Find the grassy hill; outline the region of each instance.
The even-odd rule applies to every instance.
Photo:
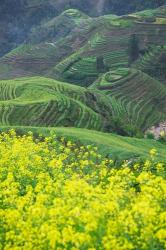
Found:
[[[50,70],[58,63],[64,58],[71,54],[81,46],[75,44],[79,44],[78,42],[78,29],[81,34],[83,33],[87,37],[87,33],[89,32],[89,23],[91,23],[91,18],[80,12],[76,10],[69,10],[62,13],[61,15],[43,23],[43,24],[39,26],[35,26],[28,35],[27,41],[5,55],[0,60],[0,79],[9,79],[15,77],[24,76],[43,75],[47,75]],[[81,28],[84,23],[88,28],[88,29]],[[84,42],[80,39],[80,45]]]
[[[124,122],[126,126],[126,130],[130,131],[131,135],[135,133],[134,128],[138,128],[142,131],[144,131],[148,128],[161,121],[166,120],[166,87],[161,83],[153,78],[142,72],[137,70],[125,68],[118,68],[117,70],[104,74],[95,84],[90,87],[95,88],[96,87],[109,97],[112,110],[113,116],[122,126],[125,131]]]
[[[128,0],[124,6],[124,1],[120,0],[115,2],[111,0],[96,0],[98,1],[93,0],[89,1],[90,0],[62,0],[64,1],[48,0],[2,0],[0,10],[0,31],[1,35],[0,40],[0,56],[4,55],[12,49],[23,43],[29,37],[29,33],[32,32],[38,27],[45,22],[47,22],[56,17],[65,10],[72,8],[78,9],[82,11],[91,16],[96,16],[101,15],[105,13],[120,14],[124,14],[148,8],[155,8],[165,3],[165,1],[163,0],[158,1],[152,0],[147,4],[143,0],[139,1]]]
[[[165,85],[166,81],[166,45],[164,46],[155,46],[153,47],[143,55],[134,63],[133,67],[134,67],[141,70],[146,73],[164,83]]]
[[[6,80],[0,81],[0,122],[1,125],[43,126],[69,126],[82,127],[92,129],[101,130],[109,123],[110,107],[106,97],[99,92],[93,92],[82,87],[56,81],[52,79],[39,77],[30,77],[28,78],[20,78],[12,80]]]
[[[57,40],[67,36],[70,32],[75,30],[76,29],[81,25],[82,26],[87,25],[91,22],[92,18],[91,18],[82,12],[78,10],[74,9],[70,9],[63,12],[59,15],[50,20],[47,21],[37,26],[33,27],[33,28],[30,33],[29,33],[26,41],[29,43],[40,43],[44,41],[51,42],[56,41],[57,43]]]
[[[161,46],[165,45],[166,36],[165,13],[165,7],[159,9],[137,13],[120,17],[113,15],[109,15],[96,18],[90,18],[86,15],[76,10],[69,10],[64,12],[59,16],[43,23],[39,26],[34,27],[30,33],[27,41],[0,59],[0,79],[7,79],[20,76],[39,75],[47,76],[54,78],[81,85],[86,84],[91,84],[99,75],[101,71],[96,64],[98,57],[103,57],[105,67],[104,71],[121,66],[125,67],[130,64],[131,53],[130,49],[132,36],[136,36],[138,47],[138,51],[139,55],[144,54],[147,50],[151,50],[151,46]]]
[[[31,126],[52,126],[65,126],[78,127],[106,131],[115,131],[124,135],[139,135],[139,131],[144,131],[156,123],[166,119],[166,89],[164,85],[145,74],[140,71],[132,70],[122,68],[111,74],[111,80],[109,73],[104,74],[101,79],[89,88],[86,88],[62,82],[52,79],[40,77],[27,77],[0,81],[0,111],[0,125]]]
[[[108,133],[104,133],[91,130],[77,128],[51,127],[50,128],[44,127],[41,128],[37,127],[32,127],[4,126],[0,126],[0,131],[2,132],[7,131],[11,129],[15,129],[17,133],[21,135],[29,132],[27,131],[32,131],[34,134],[34,136],[42,135],[43,137],[48,136],[51,134],[55,134],[59,138],[63,137],[67,140],[71,140],[76,143],[80,145],[86,145],[90,144],[98,147],[100,153],[104,156],[106,156],[115,160],[133,159],[140,158],[149,158],[149,152],[153,147],[158,151],[157,159],[160,159],[160,161],[166,161],[166,149],[165,145],[158,142],[154,140],[146,139],[139,139],[127,137],[120,136],[115,134]]]
[[[150,127],[166,120],[166,91],[165,76],[166,6],[153,10],[148,10],[123,16],[109,15],[93,18],[75,9],[68,10],[50,20],[46,20],[39,25],[35,26],[28,35],[27,41],[0,58],[0,74],[2,94],[0,122],[3,125],[56,126],[72,126],[107,131],[114,131],[122,135],[141,136]],[[12,95],[10,88],[14,92],[16,88],[19,94],[8,99],[3,94]],[[21,78],[14,80],[5,80],[3,79]],[[64,82],[71,83],[67,86]]]
[[[0,4],[0,188],[0,249],[39,249],[93,250],[97,249],[110,250],[110,246],[116,250],[138,249],[143,250],[162,250],[166,244],[165,218],[166,156],[166,17],[166,5],[156,9],[150,9],[128,14],[131,10],[135,11],[160,5],[165,1],[123,0],[2,0]],[[109,15],[99,16],[103,13],[109,13]],[[115,14],[125,14],[120,17]]]

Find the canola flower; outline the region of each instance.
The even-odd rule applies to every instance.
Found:
[[[115,168],[111,160],[105,159],[98,153],[97,149],[91,146],[85,146],[77,147],[70,141],[66,143],[63,138],[60,143],[53,137],[48,137],[43,140],[40,138],[35,140],[31,133],[22,137],[17,135],[12,129],[9,133],[4,133],[0,135],[0,249],[9,250],[51,250],[56,249],[87,250],[129,250],[166,249],[166,196],[165,163],[154,162],[155,150],[150,151],[152,161],[148,160],[143,163],[138,162],[129,167],[126,161],[120,168]]]

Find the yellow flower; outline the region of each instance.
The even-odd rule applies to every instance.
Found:
[[[157,155],[157,150],[154,148],[149,151],[151,152],[149,152],[151,157],[153,157]]]
[[[14,130],[0,135],[0,150],[1,154],[0,161],[0,224],[1,228],[0,243],[0,249],[8,250],[12,249],[19,250],[47,249],[54,250],[69,249],[73,250],[86,249],[92,250],[99,249],[108,250],[112,249],[116,250],[149,249],[153,246],[158,250],[166,248],[166,233],[165,229],[166,221],[166,214],[164,204],[166,197],[165,163],[157,162],[155,164],[153,158],[156,154],[156,149],[151,151],[152,160],[147,160],[143,163],[137,162],[130,168],[127,161],[116,169],[112,160],[106,159],[98,153],[98,150],[91,145],[87,146],[76,147],[72,141],[64,143],[65,138],[59,141],[54,138],[48,137],[44,140],[35,140],[32,133],[22,136],[17,136]]]
[[[156,236],[161,242],[165,242],[166,245],[166,229],[160,229],[156,234]]]

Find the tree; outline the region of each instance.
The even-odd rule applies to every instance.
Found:
[[[103,73],[101,72],[105,72],[106,71],[106,67],[104,63],[104,59],[103,56],[98,56],[96,59],[96,63],[97,71]]]
[[[130,39],[129,44],[129,64],[130,64],[137,60],[139,56],[139,41],[136,35],[137,34],[133,34]]]

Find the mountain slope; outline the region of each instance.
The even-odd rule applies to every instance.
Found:
[[[107,74],[93,86],[88,89],[47,78],[35,77],[20,78],[12,80],[6,80],[0,81],[0,88],[1,92],[0,97],[0,126],[6,125],[39,126],[66,126],[79,127],[107,131],[115,131],[123,135],[138,135],[139,131],[144,131],[156,123],[166,119],[166,88],[160,82],[156,81],[140,71],[133,70],[129,70],[128,75],[119,80],[109,81],[109,74]]]
[[[29,78],[22,78],[6,81],[0,81],[0,125],[11,125],[34,126],[68,126],[83,127],[91,129],[101,130],[105,128],[110,119],[110,107],[106,97],[98,92],[93,92],[89,90],[69,84],[59,82],[52,79],[37,77],[33,77]]]
[[[162,82],[166,84],[166,46],[154,46],[136,61],[133,66],[134,67],[141,70],[146,73]]]
[[[130,131],[131,135],[136,132],[135,129],[138,128],[142,131],[144,131],[150,127],[162,121],[166,120],[166,86],[161,84],[160,82],[154,79],[143,72],[132,69],[123,68],[119,68],[119,69],[111,72],[106,73],[102,78],[97,81],[94,86],[92,84],[91,88],[96,87],[106,94],[110,99],[111,106],[114,119],[118,122],[122,124],[124,130],[126,125],[126,130]]]
[[[151,11],[146,11],[127,16],[119,17],[110,15],[97,18],[90,18],[77,10],[69,10],[63,13],[59,16],[44,24],[33,29],[29,36],[27,42],[21,45],[0,59],[0,78],[4,79],[28,75],[43,75],[73,83],[90,85],[98,76],[101,72],[101,69],[98,69],[96,63],[99,57],[103,57],[105,67],[104,72],[111,68],[116,68],[120,66],[127,66],[131,64],[134,42],[137,43],[137,56],[142,55],[147,51],[151,51],[151,46],[161,46],[165,45],[166,37],[166,32],[165,15],[166,8],[162,8]],[[86,72],[86,64],[90,70]]]
[[[115,0],[63,0],[24,0],[1,0],[0,9],[0,30],[1,34],[0,39],[0,55],[3,55],[20,44],[26,40],[29,33],[32,28],[39,25],[46,20],[48,20],[58,15],[63,11],[70,8],[75,8],[85,12],[87,14],[96,16],[101,15],[105,13],[120,14],[120,15],[133,12],[147,8],[155,8],[165,3],[165,0],[152,0],[147,3],[145,1],[141,0],[139,2],[135,0],[129,0],[125,1],[125,5],[123,0],[113,1]]]
[[[86,145],[92,145],[97,146],[99,151],[102,155],[117,161],[126,160],[131,159],[129,160],[134,160],[140,157],[148,159],[149,157],[149,151],[154,147],[157,151],[157,158],[161,161],[166,161],[166,146],[154,140],[144,139],[139,139],[127,137],[120,136],[115,134],[98,132],[98,131],[76,128],[69,128],[59,127],[49,128],[43,127],[45,128],[33,127],[21,127],[1,126],[0,129],[1,132],[6,131],[11,129],[15,129],[18,134],[23,135],[31,131],[32,131],[35,137],[38,137],[39,134],[45,137],[51,134],[55,134],[59,138],[65,138],[65,140],[69,140],[73,141],[77,144]]]
[[[21,82],[21,86],[27,86],[24,88],[19,86],[22,95],[14,97],[9,101],[2,102],[1,107],[2,111],[1,120],[2,125],[60,126],[71,126],[108,131],[114,131],[122,135],[141,136],[150,127],[166,120],[166,104],[165,63],[166,19],[166,6],[153,10],[148,10],[123,16],[109,15],[93,18],[75,9],[69,9],[50,20],[46,20],[41,24],[33,28],[28,34],[27,41],[0,58],[0,79],[8,79],[26,77],[26,78],[8,81],[2,80],[2,92],[7,93],[10,85],[14,86]],[[65,82],[69,82],[66,93],[64,88]],[[59,86],[52,89],[51,84]],[[9,109],[14,105],[14,112]],[[47,83],[52,90],[48,90]],[[48,78],[38,78],[42,76]],[[21,108],[17,109],[20,104]]]

